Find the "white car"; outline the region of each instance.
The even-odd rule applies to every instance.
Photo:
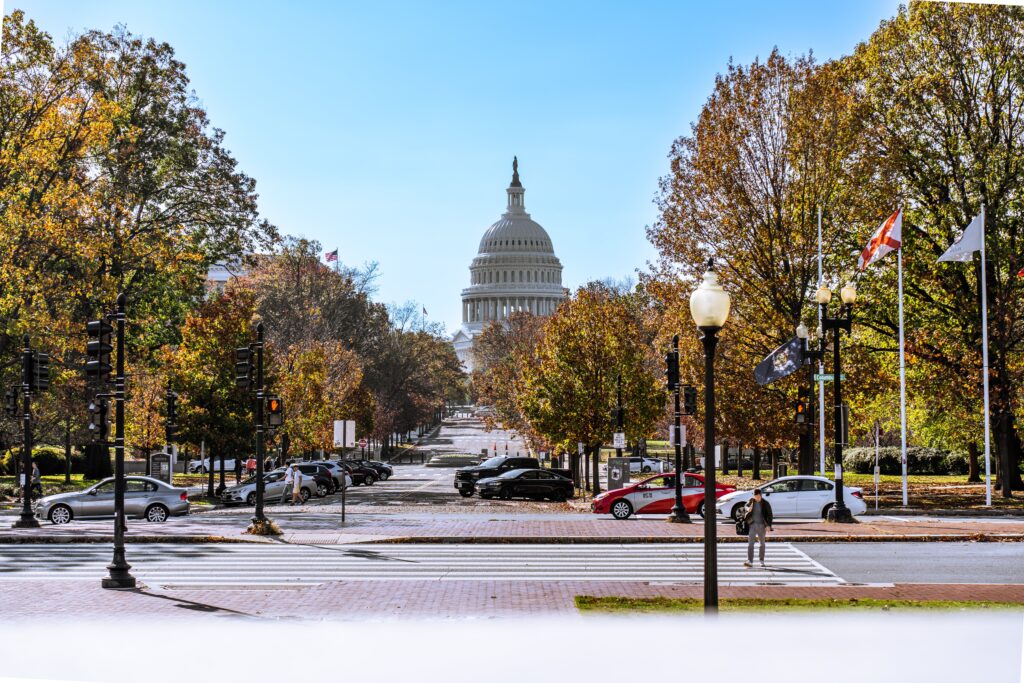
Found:
[[[654,458],[634,456],[629,458],[630,462],[629,468],[631,473],[636,472],[648,473],[655,472],[659,473],[664,471],[663,466],[663,461]]]
[[[818,519],[826,517],[829,509],[834,506],[835,498],[834,482],[826,478],[815,476],[791,476],[774,480],[760,487],[765,498],[771,506],[774,518],[789,518],[793,517]],[[719,498],[716,505],[718,513],[737,520],[747,502],[754,495],[752,490],[733,492]],[[863,499],[861,488],[844,486],[843,491],[844,502],[854,515],[862,515],[868,508]]]
[[[188,469],[190,473],[208,473],[210,466],[210,457],[202,460],[197,459],[188,461]],[[225,458],[223,468],[225,472],[234,472],[236,465],[234,458]],[[219,457],[213,457],[213,468],[215,472],[219,472],[221,468],[221,462]],[[242,464],[244,469],[245,462],[243,460]]]
[[[221,501],[226,505],[235,505],[239,504],[256,505],[256,489],[257,481],[255,477],[250,477],[240,484],[225,489],[221,495]],[[264,474],[264,501],[268,504],[277,503],[285,491],[286,486],[285,477],[286,473],[283,468]],[[316,490],[312,478],[304,476],[300,489],[300,496],[303,503],[307,502],[314,494]]]

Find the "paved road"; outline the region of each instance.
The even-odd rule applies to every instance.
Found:
[[[797,548],[851,582],[868,583],[967,583],[1024,584],[1024,543],[927,543],[901,542],[897,543],[855,543],[851,544],[797,543]]]
[[[148,585],[175,586],[279,585],[312,584],[343,580],[542,581],[616,581],[670,583],[701,583],[703,574],[703,548],[702,544],[600,545],[465,545],[368,546],[346,545],[155,545],[131,546],[129,556],[133,574]],[[0,581],[95,580],[106,575],[112,552],[108,546],[78,545],[0,546]],[[769,546],[765,567],[743,568],[747,548],[733,544],[719,548],[720,582],[724,585],[835,585],[844,581],[792,545],[783,543]]]
[[[482,421],[475,418],[459,418],[446,421],[433,437],[421,440],[419,448],[437,453],[457,453],[480,454],[482,449],[487,449],[493,453],[495,449],[500,456],[506,453],[512,455],[519,453],[526,456],[526,449],[521,440],[512,432],[501,429],[486,432]]]

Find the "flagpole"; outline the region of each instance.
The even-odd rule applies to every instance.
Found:
[[[825,477],[825,395],[824,380],[820,379],[818,383],[819,395],[818,407],[819,419],[819,445],[820,475]],[[817,206],[818,229],[817,234],[818,258],[818,282],[819,288],[823,281],[822,225],[821,207]],[[822,329],[822,307],[818,305],[818,329]],[[824,353],[819,361],[819,375],[824,375]]]
[[[991,506],[990,428],[989,381],[989,374],[987,324],[986,256],[985,241],[985,206],[983,202],[981,209],[981,278],[982,312],[983,354],[984,424],[985,454],[986,506]],[[1009,476],[1004,471],[1003,476]]]
[[[903,274],[902,243],[901,239],[901,247],[897,250],[898,258],[898,292],[899,340],[900,396],[901,446],[902,490],[902,507],[908,507],[908,468],[907,445],[906,396],[905,365],[905,357],[903,289]]]

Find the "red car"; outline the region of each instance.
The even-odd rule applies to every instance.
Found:
[[[675,473],[654,476],[618,489],[599,494],[592,503],[592,512],[599,514],[610,514],[617,519],[625,519],[634,514],[669,514],[674,504],[675,490]],[[682,485],[682,498],[686,511],[691,514],[695,513],[703,517],[704,513],[704,478],[701,474],[685,473]],[[716,482],[716,498],[734,491],[734,487],[722,485]]]

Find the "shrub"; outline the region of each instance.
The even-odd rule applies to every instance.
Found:
[[[57,475],[65,473],[65,461],[63,447],[43,445],[34,447],[33,459],[39,468],[41,475]],[[5,453],[0,462],[0,469],[6,474],[13,474],[21,462],[22,452],[20,448],[15,448]],[[81,473],[84,463],[82,455],[72,451],[72,473]]]
[[[908,474],[930,475],[963,474],[967,472],[967,457],[961,453],[953,453],[938,449],[919,447],[911,447],[907,449],[908,463]],[[862,474],[872,474],[875,461],[875,447],[862,447],[845,450],[843,454],[844,465],[847,470]],[[901,449],[897,447],[884,447],[879,449],[878,463],[882,474],[894,475],[902,473],[901,460]]]

